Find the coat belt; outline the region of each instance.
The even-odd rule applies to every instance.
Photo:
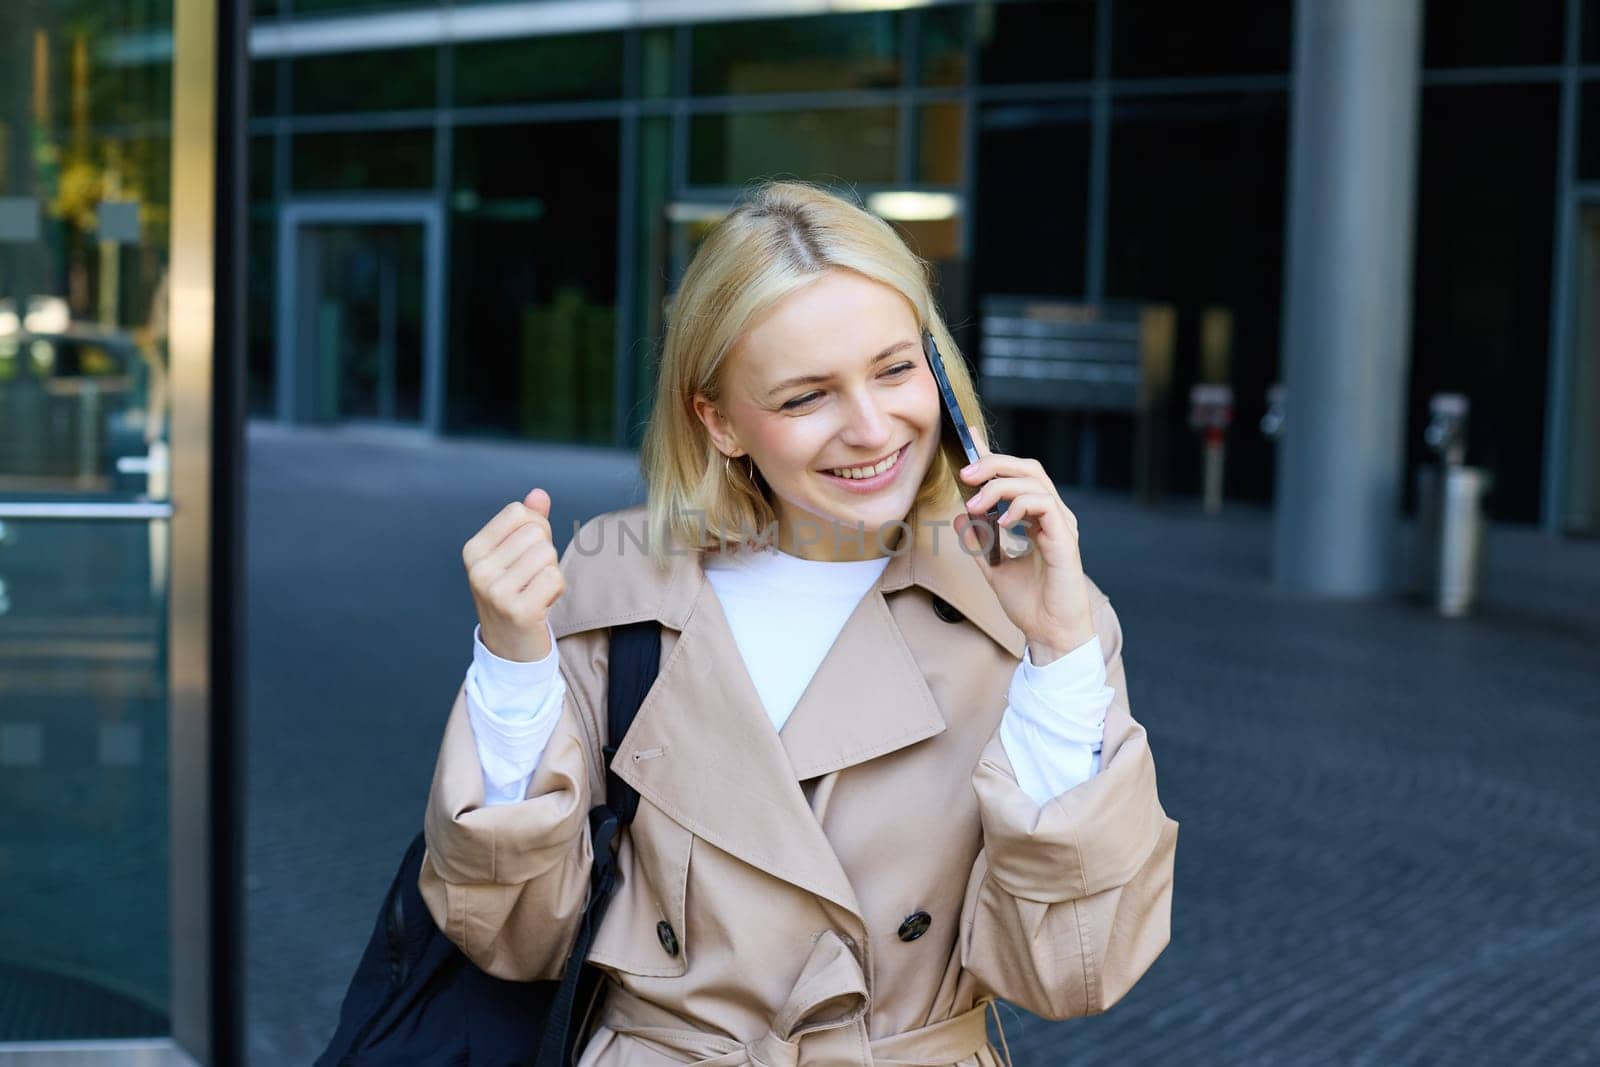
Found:
[[[984,1004],[941,1022],[868,1041],[866,1030],[867,991],[860,964],[839,937],[830,930],[817,939],[798,978],[766,1034],[749,1043],[684,1027],[668,1012],[612,983],[606,996],[602,1025],[615,1033],[647,1042],[695,1067],[802,1067],[801,1041],[805,1036],[853,1027],[858,1055],[844,1062],[830,1056],[829,1064],[906,1065],[945,1067],[975,1054],[987,1045]]]

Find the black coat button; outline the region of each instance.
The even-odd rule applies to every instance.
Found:
[[[657,923],[658,938],[664,951],[670,956],[676,956],[679,951],[678,940],[670,924],[664,920]]]
[[[933,598],[933,610],[940,619],[948,623],[958,623],[964,621],[964,616],[948,602],[935,594]]]
[[[897,934],[900,940],[909,942],[915,940],[924,934],[931,923],[931,918],[927,912],[919,910],[906,918],[899,927]]]

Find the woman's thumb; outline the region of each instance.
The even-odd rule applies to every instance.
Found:
[[[526,496],[523,501],[524,505],[545,517],[549,517],[551,501],[548,493],[541,488],[534,488]]]

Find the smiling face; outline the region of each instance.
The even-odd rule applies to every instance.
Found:
[[[779,523],[779,546],[789,553],[821,561],[879,557],[895,544],[892,527],[879,545],[877,533],[885,525],[907,517],[939,445],[941,411],[937,388],[922,349],[920,328],[914,309],[897,290],[850,271],[834,270],[779,301],[744,334],[723,365],[719,403],[696,393],[693,408],[723,455],[750,457],[773,492]],[[834,521],[846,531],[864,527],[865,538],[832,538]]]

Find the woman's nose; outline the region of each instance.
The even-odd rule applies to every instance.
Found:
[[[855,397],[849,405],[846,424],[840,439],[853,446],[869,450],[888,443],[892,433],[891,422],[875,397],[869,394]]]

